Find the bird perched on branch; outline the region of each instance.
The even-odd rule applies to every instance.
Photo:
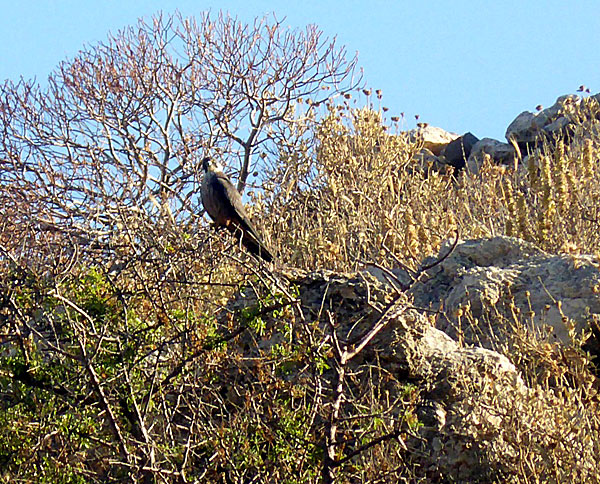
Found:
[[[223,172],[221,165],[207,157],[202,160],[202,165],[204,172],[204,177],[201,188],[201,196],[204,207],[217,226],[225,227],[236,236],[240,238],[241,242],[249,252],[269,262],[273,261],[273,256],[263,243],[249,219],[245,211],[240,194]]]

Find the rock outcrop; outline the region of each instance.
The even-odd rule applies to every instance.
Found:
[[[596,261],[587,256],[551,256],[528,242],[508,237],[461,241],[447,258],[428,270],[416,285],[402,270],[383,271],[373,267],[358,273],[290,270],[282,275],[297,296],[294,303],[300,315],[291,327],[285,318],[263,319],[262,333],[242,333],[236,344],[243,358],[231,360],[231,372],[251,387],[253,367],[240,368],[240,360],[250,365],[264,354],[276,354],[284,343],[309,334],[311,352],[300,363],[291,358],[286,367],[285,380],[291,387],[312,385],[319,394],[314,431],[323,431],[320,423],[337,419],[334,427],[348,439],[344,452],[351,452],[356,409],[374,405],[373,394],[386,397],[376,401],[381,413],[401,426],[413,422],[401,435],[402,461],[410,478],[430,482],[499,482],[514,474],[524,449],[537,457],[553,451],[573,461],[581,476],[595,476],[595,467],[591,465],[596,440],[582,436],[590,430],[574,424],[583,410],[576,401],[571,405],[551,388],[543,387],[523,378],[519,369],[496,344],[512,328],[500,323],[509,319],[516,325],[529,321],[541,327],[549,324],[556,337],[555,347],[566,348],[570,343],[569,323],[574,321],[573,330],[587,329],[590,319],[600,314],[600,272]],[[459,327],[458,312],[487,321],[489,333],[467,326]],[[228,308],[234,312],[257,305],[248,290]],[[310,370],[316,348],[326,349],[320,373]],[[570,448],[556,448],[557,439],[580,444],[576,456]],[[560,472],[562,476],[572,476],[572,467]],[[535,475],[553,475],[553,468]],[[340,375],[352,375],[340,383]],[[449,243],[439,253],[447,254]],[[336,404],[340,413],[330,413]],[[341,356],[355,352],[350,359]],[[381,446],[392,445],[384,439]],[[276,330],[284,323],[285,331]]]
[[[535,114],[529,111],[525,111],[518,115],[508,127],[505,135],[507,140],[513,140],[519,147],[524,155],[529,151],[546,142],[552,142],[558,136],[563,136],[570,134],[568,127],[572,124],[576,108],[581,102],[581,98],[576,95],[565,95],[559,97],[554,105]]]
[[[364,350],[348,370],[359,376],[366,368],[383,363],[386,370],[394,377],[417,386],[421,395],[415,410],[421,423],[417,434],[407,440],[406,444],[410,451],[408,457],[420,470],[421,477],[437,481],[440,475],[458,482],[488,482],[497,478],[501,459],[488,455],[488,445],[478,429],[497,429],[502,423],[496,416],[483,410],[491,394],[505,406],[513,405],[515,395],[528,396],[530,391],[523,382],[516,367],[502,354],[480,347],[465,347],[434,326],[427,313],[414,308],[408,299],[401,299],[398,312]],[[294,283],[298,289],[306,321],[313,321],[325,312],[325,308],[335,308],[336,333],[341,337],[361,335],[375,324],[393,300],[394,292],[369,273],[347,274],[320,271],[301,276],[296,273]],[[485,387],[480,400],[470,392],[473,385]],[[386,387],[391,401],[399,397],[398,388]],[[473,415],[465,410],[477,407],[477,418],[471,421]],[[324,321],[322,330],[328,330]]]
[[[510,237],[495,237],[461,242],[449,257],[429,271],[425,282],[414,287],[413,292],[416,305],[443,310],[446,317],[439,319],[438,327],[451,336],[464,338],[468,344],[490,344],[489,337],[501,338],[505,327],[501,323],[502,318],[507,322],[514,320],[513,312],[515,308],[540,330],[551,327],[553,337],[564,344],[569,344],[572,336],[583,331],[596,331],[593,321],[600,321],[600,273],[597,260],[590,256],[558,255],[547,254],[528,242]],[[468,325],[459,328],[461,322],[457,316],[464,308],[468,308],[475,319],[492,321],[492,326],[485,324],[478,332]],[[590,341],[593,348],[598,348],[595,338]],[[447,245],[439,251],[441,255],[448,251]]]
[[[539,322],[554,322],[558,337],[566,336],[553,311],[544,309],[544,305],[553,303],[552,296],[564,299],[563,311],[571,317],[585,320],[587,314],[600,310],[600,301],[594,288],[600,281],[600,273],[589,257],[574,258],[550,256],[527,242],[505,237],[460,242],[450,257],[429,271],[429,280],[413,288],[414,301],[398,294],[391,284],[379,280],[381,273],[342,274],[325,271],[293,275],[293,283],[298,289],[306,323],[319,320],[324,334],[334,329],[342,345],[352,340],[354,345],[390,308],[395,307],[394,315],[347,369],[358,383],[369,368],[382,367],[395,379],[415,386],[419,394],[414,410],[420,422],[417,433],[406,438],[406,462],[419,471],[416,476],[429,482],[495,482],[510,474],[521,446],[535,445],[538,453],[564,432],[562,418],[575,418],[573,408],[564,408],[554,392],[531,388],[524,382],[518,369],[505,355],[491,349],[469,343],[464,336],[453,338],[448,333],[456,335],[456,327],[449,322],[443,327],[435,327],[435,318],[421,306],[443,302],[447,311],[470,304],[474,314],[485,310],[488,302],[500,307],[499,300],[509,294],[521,306],[530,300],[533,307],[545,316]],[[549,442],[529,436],[528,444],[512,433],[515,428],[529,428],[534,435],[538,425],[551,437]],[[389,401],[399,398],[399,387],[385,386]],[[324,315],[328,310],[334,314],[335,326],[331,326]],[[583,451],[587,455],[593,455],[592,440]],[[361,384],[350,393],[361,394]],[[584,475],[593,475],[595,469],[586,469]],[[326,375],[334,386],[335,375]],[[535,419],[531,413],[531,408],[536,408]]]
[[[571,142],[576,125],[581,123],[583,102],[587,107],[597,105],[596,114],[593,109],[583,116],[600,118],[600,93],[586,99],[574,94],[560,96],[553,105],[536,113],[524,110],[509,124],[505,135],[508,143],[490,138],[479,139],[471,133],[460,136],[442,129],[424,124],[418,128],[409,132],[409,140],[422,142],[427,153],[418,155],[416,161],[420,167],[442,172],[451,166],[457,172],[467,167],[470,172],[477,173],[486,155],[495,163],[500,165],[515,166],[516,162],[526,159],[527,155],[536,149],[553,146],[559,138],[567,143]]]

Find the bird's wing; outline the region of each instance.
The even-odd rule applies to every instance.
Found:
[[[225,221],[233,222],[239,226],[244,232],[248,232],[259,241],[260,240],[254,227],[245,211],[241,196],[237,190],[230,181],[224,174],[216,173],[210,184],[212,192],[217,204],[220,205],[220,217]],[[216,220],[218,224],[221,221]]]
[[[273,256],[265,246],[248,217],[245,210],[240,194],[224,174],[212,172],[206,174],[201,189],[202,200],[206,210],[213,220],[219,225],[227,227],[230,231],[241,236],[241,242],[251,253],[260,257],[269,262],[273,260]]]

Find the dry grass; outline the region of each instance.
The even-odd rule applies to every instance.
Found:
[[[598,136],[598,120],[599,109],[597,102],[585,99],[578,111],[582,122],[576,126],[572,142],[566,144],[564,139],[557,140],[554,147],[546,143],[543,149],[536,151],[528,156],[525,161],[527,169],[510,180],[506,180],[504,195],[506,207],[510,215],[506,222],[506,233],[534,242],[543,249],[552,252],[579,252],[597,254],[600,244],[600,234],[597,229],[600,218],[599,206],[600,192],[598,181],[600,174],[600,167],[598,160],[599,141]]]
[[[332,106],[313,134],[314,149],[281,157],[281,163],[268,181],[269,190],[256,199],[257,209],[270,215],[259,221],[285,262],[301,268],[325,267],[342,270],[355,270],[365,261],[375,261],[391,267],[399,261],[413,268],[425,257],[437,252],[442,241],[451,237],[457,228],[464,239],[507,234],[533,241],[543,249],[551,251],[578,251],[595,254],[600,249],[600,232],[596,230],[600,219],[600,166],[597,161],[599,148],[596,107],[586,102],[581,108],[582,123],[577,126],[573,142],[568,145],[559,140],[555,149],[547,143],[527,158],[525,168],[495,166],[488,160],[477,175],[463,173],[457,178],[444,173],[428,172],[419,168],[413,157],[420,147],[401,133],[392,134],[379,113],[366,109]]]

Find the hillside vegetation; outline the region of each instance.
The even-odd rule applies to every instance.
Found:
[[[178,133],[174,143],[143,140],[145,120],[132,135],[111,106],[110,89],[96,98],[107,118],[80,121],[90,132],[67,130],[43,108],[42,96],[31,87],[5,85],[2,109],[4,135],[0,158],[0,417],[0,479],[6,482],[87,483],[97,482],[232,483],[269,482],[459,482],[447,468],[422,468],[424,420],[417,407],[429,390],[418,368],[386,351],[405,341],[401,325],[379,332],[391,320],[418,322],[416,328],[435,324],[438,312],[419,311],[400,287],[361,280],[364,267],[399,268],[417,278],[424,258],[438,255],[443,242],[506,235],[521,238],[552,254],[600,254],[600,106],[588,99],[579,106],[580,121],[568,139],[547,140],[517,166],[498,166],[487,160],[478,174],[435,172],[415,162],[420,145],[386,118],[378,102],[351,89],[316,106],[306,101],[315,93],[303,93],[283,116],[296,120],[276,133],[263,128],[270,147],[255,161],[262,145],[249,143],[232,159],[235,143],[225,128],[221,138],[190,132],[187,120],[168,127]],[[527,393],[461,367],[449,380],[448,394],[464,403],[464,414],[481,421],[464,425],[465,448],[478,448],[481,482],[600,482],[596,461],[600,448],[597,369],[586,345],[593,333],[574,334],[569,346],[528,329],[525,315],[515,311],[512,318],[490,322],[512,329],[494,348],[518,369]],[[194,162],[210,148],[236,173],[256,182],[247,190],[248,212],[279,261],[270,268],[252,258],[228,235],[216,231],[200,218]],[[169,165],[170,178],[159,170],[165,148],[186,161],[179,168]],[[105,164],[110,149],[116,158],[131,160],[131,167]],[[101,126],[123,129],[121,146]],[[34,98],[40,111],[18,111]],[[177,78],[162,63],[156,68],[166,77]],[[482,416],[497,408],[493,426]],[[103,149],[97,151],[93,139],[97,131]],[[466,307],[462,320],[476,324]],[[140,114],[155,101],[138,104]],[[169,117],[159,112],[158,126]],[[58,135],[71,136],[72,145]]]

